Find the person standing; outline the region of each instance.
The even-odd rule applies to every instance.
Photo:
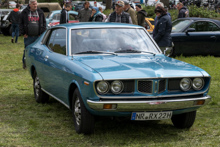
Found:
[[[17,4],[15,9],[13,9],[9,15],[9,19],[8,17],[10,24],[11,22],[12,33],[12,37],[11,42],[14,43],[14,36],[16,36],[15,42],[16,44],[18,39],[19,33],[19,25],[20,11],[19,13],[20,6],[21,5]]]
[[[137,20],[137,18],[135,10],[132,8],[131,7],[128,1],[124,1],[124,5],[125,3],[124,8],[124,12],[125,12],[129,13],[130,17],[131,17],[132,21],[133,24],[138,25]]]
[[[72,10],[72,5],[69,3],[66,4],[64,9],[62,9],[60,17],[60,24],[68,23],[69,21],[68,15],[68,11]]]
[[[143,10],[141,5],[139,4],[137,4],[136,7],[137,15],[138,25],[145,27],[145,17],[147,16],[147,12],[144,10]]]
[[[20,24],[19,26],[21,34],[23,34],[24,38],[24,42],[25,48],[36,40],[46,29],[46,20],[43,12],[41,9],[37,8],[37,0],[30,0],[29,3],[29,4],[22,12],[20,16]],[[25,59],[25,51],[24,49],[23,60],[22,58],[23,63],[23,67],[24,69],[26,68]]]
[[[103,16],[103,21],[107,20],[106,19],[106,16],[103,12],[103,11],[102,7],[100,7],[98,8],[101,13]]]
[[[90,18],[89,21],[96,22],[102,22],[103,20],[103,16],[97,7],[93,7],[92,9],[92,13]]]
[[[189,10],[186,8],[188,7],[186,7],[180,2],[178,3],[177,4],[177,8],[179,11],[178,18],[182,18],[189,17]]]
[[[172,47],[172,40],[171,36],[172,24],[170,17],[167,15],[166,10],[162,7],[157,7],[156,9],[155,7],[155,12],[158,18],[158,22],[157,23],[155,26],[154,31],[155,31],[153,35],[153,38],[163,52],[164,54],[165,49],[168,47]]]
[[[83,8],[80,10],[79,10],[78,14],[79,22],[88,22],[91,16],[92,12],[93,11],[89,8],[90,4],[87,0],[84,4],[84,8]]]
[[[132,22],[131,18],[129,14],[123,11],[124,6],[124,2],[122,1],[117,1],[115,5],[115,11],[110,14],[106,20],[106,22],[114,22],[123,23],[127,23],[132,24]]]

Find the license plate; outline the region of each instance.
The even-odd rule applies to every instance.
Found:
[[[165,112],[133,112],[131,118],[131,120],[157,120],[170,119],[172,116],[172,111],[169,111]]]

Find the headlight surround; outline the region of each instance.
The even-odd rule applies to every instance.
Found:
[[[204,84],[204,79],[202,78],[195,78],[192,83],[194,91],[195,90],[201,90],[203,88]]]
[[[121,93],[123,91],[124,87],[123,83],[120,81],[113,81],[111,84],[111,89],[112,93],[117,94]]]
[[[109,90],[109,83],[105,81],[101,81],[97,84],[96,88],[99,94],[104,94],[108,92]]]
[[[190,78],[183,78],[180,82],[180,87],[183,91],[187,91],[191,88],[192,84],[192,82]]]

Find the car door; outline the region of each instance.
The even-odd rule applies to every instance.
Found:
[[[67,52],[66,39],[67,41],[66,29],[64,28],[59,28],[55,29],[52,29],[49,36],[45,42],[44,47],[47,48],[48,52],[45,54],[44,61],[45,63],[43,68],[45,77],[44,78],[46,84],[44,85],[45,90],[54,96],[60,99],[63,99],[64,101],[64,90],[63,79],[65,76],[65,69],[64,64],[67,59],[66,52]]]
[[[214,42],[215,44],[216,40],[215,32],[209,30],[209,22],[205,21],[199,21],[192,23],[188,28],[193,28],[196,30],[192,32],[187,32],[187,28],[185,31],[184,38],[181,40],[183,41],[181,47],[180,45],[180,49],[184,55],[206,55],[210,54],[210,50],[214,47]]]

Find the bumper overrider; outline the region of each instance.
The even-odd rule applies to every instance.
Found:
[[[199,107],[207,104],[211,101],[211,97],[209,96],[204,96],[200,97],[194,97],[183,99],[174,98],[170,99],[162,100],[153,100],[133,101],[113,101],[115,100],[107,101],[97,101],[87,100],[87,103],[90,108],[97,111],[105,111],[103,110],[110,111],[122,112],[139,111],[159,111],[170,110],[185,109],[195,107]]]

